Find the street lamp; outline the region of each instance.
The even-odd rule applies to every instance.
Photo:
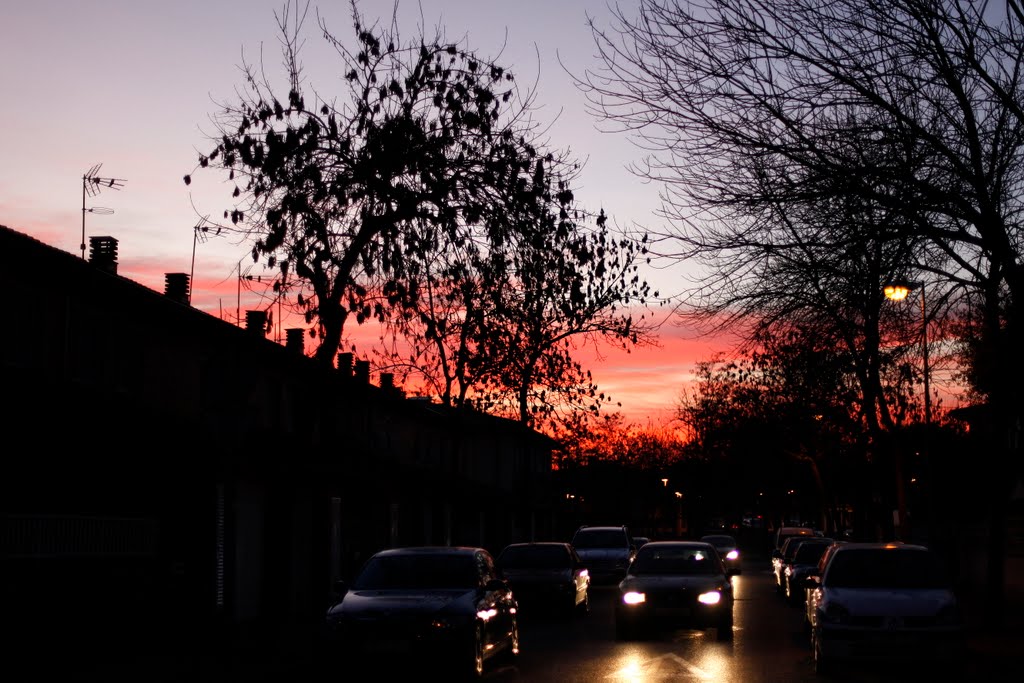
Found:
[[[916,289],[920,291],[920,304],[921,322],[923,387],[924,391],[924,422],[927,429],[931,424],[931,405],[929,381],[929,367],[925,285],[924,281],[918,282],[897,281],[884,285],[883,292],[886,297],[892,300],[902,300],[907,298],[910,292]]]
[[[883,286],[883,293],[888,299],[900,301],[907,298],[910,292],[916,290],[920,291],[921,337],[922,353],[922,364],[924,399],[924,454],[926,467],[930,467],[928,440],[931,421],[931,405],[929,375],[928,343],[925,286],[924,282],[895,281]],[[906,536],[909,532],[909,527],[906,512],[905,492],[903,486],[902,463],[898,461],[897,466],[898,505],[900,517],[898,526],[902,529],[901,536]]]

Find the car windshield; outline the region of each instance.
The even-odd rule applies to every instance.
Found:
[[[689,547],[653,548],[647,545],[639,551],[630,569],[630,573],[636,575],[642,574],[649,575],[706,575],[722,573],[721,567],[717,557],[713,552],[709,553],[706,549]]]
[[[570,563],[568,551],[564,546],[552,546],[534,545],[532,546],[515,546],[506,548],[498,558],[498,564],[504,569],[524,569],[528,568],[545,569],[560,569],[568,567]]]
[[[701,540],[712,544],[718,547],[736,547],[736,540],[729,536],[719,535],[704,536]]]
[[[353,590],[420,589],[428,589],[475,588],[478,584],[478,576],[473,557],[469,555],[454,555],[430,554],[414,555],[410,554],[379,557],[371,558],[353,583]]]
[[[863,549],[836,552],[830,561],[824,583],[827,587],[856,588],[888,588],[909,589],[946,588],[949,584],[939,561],[932,553],[922,550],[896,550],[889,548]]]
[[[829,547],[829,543],[803,543],[798,548],[793,560],[793,564],[816,564],[825,551]]]
[[[614,548],[625,548],[628,544],[622,531],[610,530],[588,530],[577,533],[573,540],[573,544],[576,549]]]

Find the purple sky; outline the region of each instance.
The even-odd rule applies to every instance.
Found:
[[[280,51],[274,13],[284,7],[282,0],[34,0],[6,3],[0,25],[0,87],[4,102],[0,118],[0,223],[64,250],[80,255],[82,228],[82,173],[102,162],[99,176],[123,179],[125,188],[88,199],[86,206],[112,208],[113,214],[87,214],[85,236],[110,235],[119,240],[119,274],[161,291],[165,272],[192,272],[193,228],[204,214],[216,218],[230,205],[227,187],[216,171],[195,174],[190,188],[181,179],[194,168],[198,151],[208,151],[209,119],[242,83],[239,68],[243,57],[256,62],[261,52],[271,76],[280,76]],[[605,0],[403,0],[398,6],[402,34],[413,38],[422,22],[430,29],[443,24],[449,39],[465,38],[467,47],[492,58],[505,46],[498,61],[512,69],[521,85],[537,82],[538,118],[550,124],[551,146],[567,150],[586,163],[575,195],[589,208],[603,207],[618,225],[661,227],[655,213],[658,188],[641,182],[624,168],[641,154],[624,136],[600,132],[560,61],[576,74],[596,65],[587,12],[602,26],[611,18]],[[591,366],[599,385],[624,402],[623,412],[640,422],[661,422],[672,408],[695,362],[707,359],[711,344],[677,339],[681,332],[667,325],[661,351],[628,354],[609,350]],[[218,238],[196,244],[192,304],[215,315],[235,316],[239,267],[257,275],[246,246]],[[309,83],[322,93],[341,92],[332,86],[341,71],[336,58],[325,49],[316,28],[316,3],[311,1],[304,61]],[[336,37],[348,39],[351,33],[348,2],[323,2],[321,11]],[[391,20],[392,0],[361,0],[358,5],[365,18]],[[648,276],[665,294],[679,289],[678,277],[665,270]],[[246,293],[241,309],[256,300]]]

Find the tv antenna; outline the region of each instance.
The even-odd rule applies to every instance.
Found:
[[[86,207],[86,197],[95,197],[104,189],[121,190],[126,181],[124,179],[100,177],[98,173],[103,163],[92,166],[82,177],[82,232],[81,243],[82,259],[86,257],[85,228],[85,218],[87,213],[94,213],[100,215],[108,215],[113,213],[113,209],[105,207]]]

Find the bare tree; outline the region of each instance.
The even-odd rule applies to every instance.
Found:
[[[519,91],[509,70],[438,34],[403,42],[397,27],[367,26],[352,2],[354,49],[333,35],[321,18],[320,32],[339,57],[347,96],[339,99],[325,97],[305,84],[300,55],[307,9],[288,3],[278,17],[288,82],[287,95],[279,95],[260,64],[245,66],[247,89],[236,104],[225,104],[215,119],[219,132],[212,150],[199,158],[199,166],[221,168],[235,184],[232,193],[235,203],[224,215],[253,241],[253,256],[302,281],[296,300],[319,338],[318,358],[332,364],[350,315],[359,323],[387,318],[390,306],[411,306],[420,292],[415,264],[450,246],[487,239],[474,230],[483,223],[497,230],[509,227],[501,216],[531,211],[537,200],[529,180],[540,149],[530,111],[532,94]]]
[[[1020,475],[1019,429],[1023,361],[1012,349],[1022,346],[1015,304],[1023,294],[1020,215],[1024,204],[1024,119],[1021,115],[1024,48],[1019,5],[1011,0],[1008,15],[989,3],[931,0],[704,0],[686,4],[672,0],[642,0],[635,17],[616,10],[611,29],[592,24],[603,67],[578,79],[599,115],[632,135],[651,154],[633,170],[665,185],[664,212],[677,230],[659,242],[678,256],[703,258],[714,269],[707,282],[730,292],[716,303],[741,303],[753,290],[735,286],[739,274],[776,278],[777,267],[757,268],[794,220],[809,226],[815,213],[831,203],[858,209],[850,221],[833,222],[824,246],[839,248],[867,238],[890,253],[862,282],[862,295],[877,297],[885,277],[910,275],[928,283],[930,317],[940,318],[971,296],[983,299],[985,326],[976,370],[990,373],[976,385],[986,397],[996,428],[994,468],[1001,483]],[[715,270],[717,254],[737,246],[738,259]],[[994,547],[999,545],[998,522],[993,526]],[[1004,501],[1010,491],[1004,488],[995,498]],[[998,568],[991,584],[1002,586]],[[872,226],[859,237],[855,226]],[[1003,566],[996,554],[989,566]],[[826,210],[823,221],[837,217]]]

